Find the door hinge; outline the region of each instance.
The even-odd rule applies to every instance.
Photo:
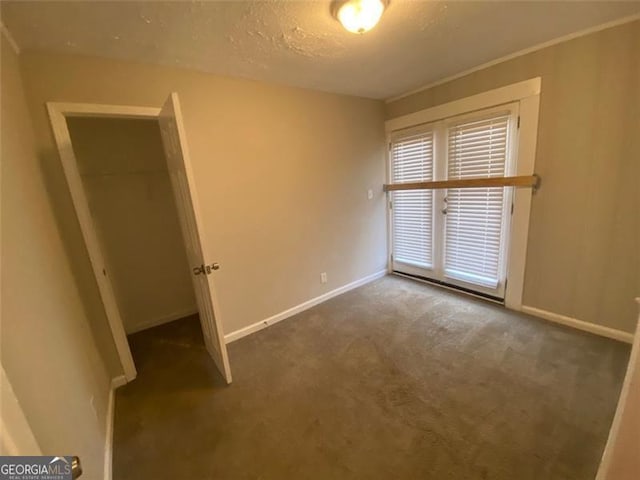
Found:
[[[388,149],[390,152],[392,148],[392,144],[390,141],[388,144]]]
[[[511,207],[511,215],[513,215],[514,209],[514,205],[512,202]]]
[[[217,263],[213,263],[209,265],[204,265],[204,264],[197,267],[194,267],[193,270],[194,275],[206,274],[207,275],[211,274],[213,270],[218,270],[221,266]]]
[[[519,130],[520,126],[520,116],[518,116],[517,119],[517,127]]]
[[[393,203],[390,199],[389,204],[389,209],[393,209]]]

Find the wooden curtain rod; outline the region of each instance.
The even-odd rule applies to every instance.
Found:
[[[540,183],[540,177],[536,174],[529,176],[517,176],[505,177],[483,178],[477,178],[453,180],[405,183],[385,184],[384,191],[431,189],[464,188],[499,187],[532,187],[536,191]]]

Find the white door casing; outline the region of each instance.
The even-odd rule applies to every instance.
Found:
[[[155,119],[160,112],[156,108],[90,104],[48,102],[47,107],[56,144],[74,208],[79,224],[107,319],[126,381],[130,382],[136,378],[137,373],[111,282],[108,276],[104,256],[101,248],[74,152],[66,119],[68,116]]]
[[[66,118],[72,116],[157,120],[162,123],[160,116],[163,111],[166,129],[178,148],[172,162],[168,159],[168,166],[183,172],[180,176],[184,180],[171,187],[180,186],[180,194],[174,191],[178,212],[184,216],[186,210],[196,228],[193,233],[185,237],[185,249],[189,250],[190,241],[196,241],[199,247],[194,251],[201,252],[194,263],[189,256],[189,261],[198,265],[205,264],[201,259],[208,258],[203,252],[202,245],[207,245],[202,236],[202,230],[196,229],[201,224],[198,219],[196,194],[189,188],[195,188],[192,176],[185,136],[177,97],[174,93],[168,100],[164,110],[152,107],[73,103],[48,102],[47,106],[54,136],[71,197],[103,304],[120,361],[124,371],[124,376],[127,382],[134,380],[137,374],[111,283],[106,270],[104,259],[88,204],[71,141]],[[204,288],[196,286],[196,294],[203,331],[207,344],[207,348],[226,381],[231,383],[231,377],[226,348],[224,344],[220,319],[214,315],[219,311],[212,282],[209,278]]]
[[[540,76],[480,93],[385,121],[385,128],[390,146],[397,133],[412,128],[425,128],[457,116],[516,102],[518,103],[518,132],[514,146],[517,151],[516,162],[510,174],[517,176],[533,175],[536,151],[538,121],[542,81]],[[509,241],[504,252],[505,257],[507,289],[504,293],[504,303],[506,307],[516,310],[521,310],[524,285],[524,276],[530,213],[533,189],[529,188],[509,188],[512,199],[512,213],[508,227]],[[389,271],[393,272],[396,268],[393,255],[393,211],[389,207],[388,212]],[[441,218],[435,211],[445,194],[445,190],[434,190],[434,224],[436,228]],[[403,265],[404,269],[413,270],[407,273],[423,277],[422,269],[409,265]],[[391,167],[391,149],[389,149],[388,183],[394,183]],[[446,142],[446,138],[436,132],[436,143],[441,145]],[[446,172],[439,171],[435,174],[441,178],[446,178]],[[434,260],[439,260],[435,251]],[[394,196],[389,194],[390,199]]]
[[[42,455],[42,452],[19,401],[7,376],[3,365],[0,365],[0,455],[6,456],[27,455]]]

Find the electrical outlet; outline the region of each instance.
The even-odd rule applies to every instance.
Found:
[[[367,192],[367,197],[369,200],[373,199],[373,193],[372,189],[369,189]]]
[[[327,276],[326,272],[322,272],[320,275],[321,281],[323,284],[327,283]]]

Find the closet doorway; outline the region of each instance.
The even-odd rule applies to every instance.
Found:
[[[60,103],[47,103],[48,110],[62,165],[109,323],[127,383],[137,376],[126,334],[198,312],[207,350],[226,382],[232,381],[214,284],[214,273],[221,267],[212,261],[200,218],[196,191],[177,93],[172,93],[162,108]]]

